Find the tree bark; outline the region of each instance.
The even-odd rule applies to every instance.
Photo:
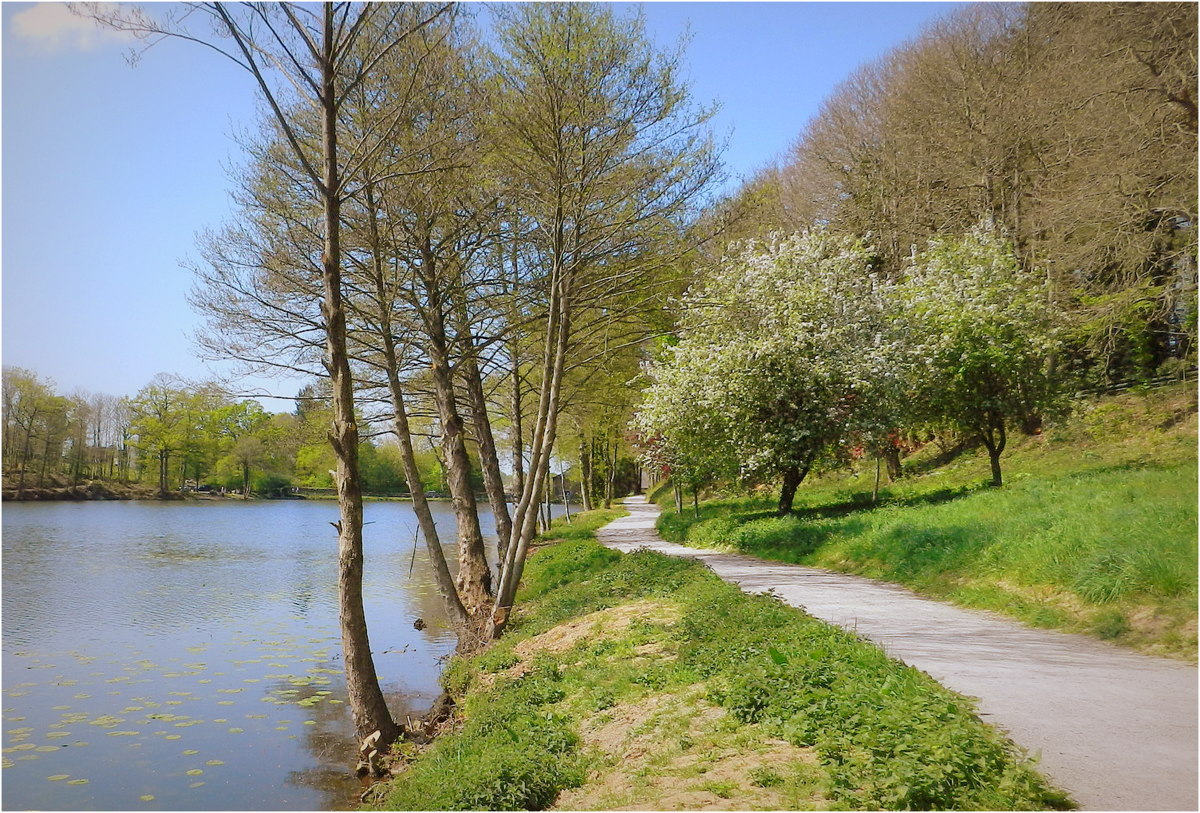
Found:
[[[998,488],[1003,484],[1001,471],[1000,458],[1006,446],[1006,428],[1003,419],[992,418],[987,426],[981,433],[981,437],[988,452],[992,478],[991,485]]]
[[[811,463],[802,466],[792,466],[784,470],[780,499],[777,512],[780,517],[792,513],[795,494],[799,486],[808,473]]]
[[[336,64],[333,4],[325,4],[321,59],[321,84],[323,177],[320,189],[324,203],[323,299],[321,307],[326,333],[326,365],[332,382],[333,418],[329,438],[336,457],[336,475],[340,520],[335,526],[338,532],[338,583],[339,615],[347,693],[359,740],[380,731],[379,749],[383,750],[399,735],[399,728],[393,721],[380,688],[371,653],[362,594],[363,568],[363,510],[358,455],[359,435],[355,419],[353,385],[346,344],[346,319],[342,296],[340,229],[341,189],[337,149]]]
[[[883,457],[885,461],[890,482],[894,482],[903,476],[903,471],[899,448],[889,442],[883,449]]]
[[[467,392],[472,424],[479,451],[487,496],[495,518],[496,532],[500,548],[505,547],[511,534],[512,523],[507,504],[499,462],[499,456],[491,426],[481,375],[473,346],[467,349],[462,368],[462,376]],[[461,324],[459,330],[465,341],[471,343],[468,328]]]
[[[584,511],[589,511],[593,509],[591,490],[592,476],[592,460],[590,446],[587,441],[581,439],[580,444],[581,495],[582,506]]]
[[[385,282],[381,240],[373,187],[369,185],[365,188],[367,204],[370,212],[370,236],[372,245],[375,292],[379,307],[380,334],[383,344],[385,370],[393,412],[393,430],[401,449],[405,478],[433,571],[435,584],[443,600],[448,616],[460,632],[460,640],[469,620],[469,616],[459,596],[449,569],[429,503],[425,493],[417,460],[404,398],[404,389],[399,377],[397,344],[392,328],[392,322]]]

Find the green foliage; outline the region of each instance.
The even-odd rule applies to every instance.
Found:
[[[899,809],[1034,809],[1065,804],[997,732],[979,722],[969,702],[945,690],[924,674],[888,659],[879,649],[766,596],[747,596],[695,563],[647,552],[621,556],[585,539],[571,539],[540,549],[528,564],[525,599],[507,638],[473,660],[456,659],[443,680],[448,689],[465,693],[464,728],[446,736],[395,781],[384,806],[399,809],[506,809],[523,805],[535,810],[553,803],[558,790],[582,784],[591,763],[573,735],[579,722],[624,701],[706,687],[710,699],[728,709],[727,740],[752,731],[815,749],[836,807]],[[661,621],[639,620],[613,632],[603,625],[567,652],[540,652],[519,676],[506,675],[517,642],[591,612],[650,598],[665,611]],[[757,787],[785,786],[790,780],[766,766],[750,774]],[[722,798],[732,798],[739,786],[726,780],[701,786]],[[633,656],[649,643],[658,653],[650,663]],[[495,676],[483,690],[473,677],[486,672]],[[677,735],[678,747],[690,747],[690,737]]]
[[[656,367],[637,423],[644,435],[656,439],[647,453],[653,462],[670,466],[673,478],[691,487],[740,470],[768,477],[844,459],[854,438],[882,438],[895,419],[905,366],[893,306],[892,285],[873,272],[872,250],[861,242],[818,229],[761,243],[748,242],[736,255],[714,267],[689,291],[679,328],[682,338]]]
[[[910,350],[917,362],[910,384],[917,422],[948,425],[970,435],[980,436],[997,455],[1004,450],[1006,431],[1020,418],[1050,414],[1062,405],[1058,383],[1050,372],[1049,357],[1060,347],[1045,277],[1022,270],[1006,240],[981,227],[962,237],[933,239],[926,251],[915,258],[898,293],[899,314],[910,322]]]
[[[1173,631],[1187,628],[1197,601],[1196,475],[1193,395],[1184,389],[1147,395],[1125,395],[1079,410],[1073,419],[1048,426],[1043,437],[1022,440],[1012,454],[1023,470],[1003,492],[979,488],[980,456],[969,452],[940,467],[883,488],[878,506],[847,476],[826,477],[801,490],[795,517],[767,516],[770,501],[763,499],[714,500],[702,504],[699,518],[666,510],[658,525],[665,538],[699,547],[731,548],[775,560],[824,566],[903,583],[924,592],[979,607],[1006,612],[1040,626],[1064,627],[1194,657],[1195,639]],[[1136,618],[1153,619],[1141,631]]]

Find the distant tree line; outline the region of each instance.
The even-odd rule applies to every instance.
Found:
[[[329,415],[328,397],[317,384],[305,387],[298,395],[292,413],[270,413],[257,401],[232,399],[215,385],[195,385],[161,374],[131,397],[88,393],[57,394],[53,383],[26,369],[8,366],[3,369],[4,490],[18,497],[24,488],[42,488],[52,484],[74,485],[91,480],[146,484],[162,494],[190,489],[223,489],[246,496],[282,497],[296,488],[332,489],[334,459],[324,434]],[[382,495],[408,494],[399,448],[385,438],[363,438],[359,450],[366,493]],[[445,475],[434,444],[427,440],[416,454],[422,489],[435,493],[446,492]],[[472,456],[472,483],[482,491],[482,478],[476,454]]]

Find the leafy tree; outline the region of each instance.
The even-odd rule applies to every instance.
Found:
[[[904,370],[904,354],[890,313],[892,285],[872,271],[873,252],[859,241],[818,230],[762,243],[749,242],[738,254],[705,274],[684,299],[679,343],[669,349],[665,361],[655,366],[640,418],[642,430],[656,441],[663,459],[694,481],[739,467],[745,474],[782,478],[779,513],[789,513],[797,487],[814,467],[845,460],[854,441],[883,435],[893,422]]]
[[[1045,277],[1022,270],[1009,243],[989,229],[978,228],[963,236],[933,239],[926,251],[916,257],[897,293],[903,309],[896,317],[905,321],[916,360],[912,378],[914,399],[921,413],[981,439],[989,454],[993,486],[1002,485],[1000,458],[1005,448],[1009,427],[1028,416],[1051,411],[1059,404],[1060,389],[1048,361],[1059,345],[1055,314],[1048,302]]]
[[[540,360],[529,376],[538,389],[529,448],[529,466],[517,501],[493,611],[493,635],[502,630],[534,531],[557,435],[564,372],[572,360],[574,330],[590,322],[600,323],[606,306],[620,313],[630,292],[642,289],[679,242],[700,198],[716,175],[718,165],[707,127],[708,111],[693,109],[679,71],[680,53],[660,53],[649,43],[641,18],[620,18],[603,5],[554,3],[495,6],[495,48],[489,60],[492,95],[488,137],[496,140],[495,167],[528,229],[522,236],[528,251],[525,286],[537,317],[530,332],[541,339]]]

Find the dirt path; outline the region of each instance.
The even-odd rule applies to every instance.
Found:
[[[596,534],[607,547],[628,552],[641,548],[697,559],[748,593],[769,592],[823,620],[851,630],[879,644],[888,654],[924,671],[955,691],[978,699],[982,718],[1006,731],[1013,740],[1041,758],[1040,769],[1087,810],[1197,810],[1197,669],[1188,665],[1129,652],[1083,636],[1032,629],[999,617],[919,597],[904,588],[859,577],[663,542],[653,528],[660,509],[637,497],[624,501],[631,515],[614,521]]]

